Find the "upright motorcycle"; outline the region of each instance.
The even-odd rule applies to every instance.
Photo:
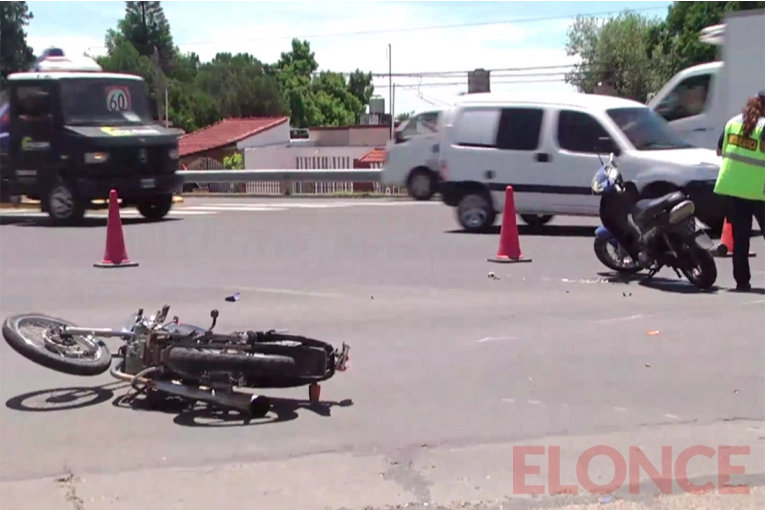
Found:
[[[615,233],[602,226],[597,229],[594,244],[594,250],[598,260],[611,270],[624,274],[635,274],[647,270],[647,279],[653,278],[664,267],[671,267],[680,279],[684,275],[696,288],[707,291],[716,283],[717,268],[710,251],[713,247],[713,242],[695,216],[695,206],[683,192],[677,191],[656,199],[638,200],[637,188],[634,182],[624,181],[616,163],[613,152],[606,163],[601,160],[601,167],[594,176],[591,187],[594,194],[601,196],[601,222],[606,218],[623,225],[640,239],[639,245],[648,258],[650,263],[642,266],[629,255]]]

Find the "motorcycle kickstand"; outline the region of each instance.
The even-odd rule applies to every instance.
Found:
[[[646,280],[650,280],[660,271],[662,267],[657,265],[649,271],[646,277]]]

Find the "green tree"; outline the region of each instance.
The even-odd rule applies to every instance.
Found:
[[[617,16],[604,21],[589,17],[578,16],[568,31],[566,49],[568,56],[577,56],[581,59],[566,76],[566,82],[576,87],[582,92],[593,93],[600,82],[610,83],[618,95],[643,102],[647,99],[648,94],[665,81],[666,71],[650,58],[651,52],[649,48],[651,30],[660,22],[630,11],[625,11]]]
[[[358,69],[357,69],[351,73],[348,80],[348,88],[351,94],[358,98],[362,105],[366,106],[374,93],[374,87],[372,83],[372,73],[365,73]]]
[[[290,52],[282,52],[279,61],[267,71],[276,76],[283,92],[284,98],[289,110],[293,127],[303,128],[316,125],[321,114],[311,89],[312,75],[318,68],[318,64],[308,42],[297,39],[292,39]]]
[[[402,122],[409,119],[414,113],[415,112],[404,112],[406,113],[401,113],[397,115],[396,116],[396,122]]]
[[[722,23],[726,12],[765,8],[765,2],[673,2],[664,21],[652,27],[649,36],[649,50],[655,59],[667,63],[669,77],[682,69],[699,64],[714,61],[717,57],[718,48],[713,45],[702,43],[699,39],[700,31],[706,27]]]
[[[4,87],[8,75],[15,72],[26,70],[34,61],[34,55],[32,49],[27,45],[25,28],[33,18],[33,14],[29,9],[25,1],[9,1],[0,3],[0,87]]]
[[[220,117],[248,117],[285,115],[288,110],[277,79],[265,72],[263,64],[253,56],[246,53],[233,55],[229,53],[218,53],[211,62],[201,65],[197,71],[196,82],[198,89],[216,100]]]
[[[317,125],[336,126],[354,124],[359,116],[365,111],[365,105],[351,91],[342,74],[326,71],[321,73],[312,80],[311,88],[316,106],[319,111],[319,117],[314,120]]]
[[[126,1],[125,17],[118,24],[122,36],[134,46],[141,56],[153,58],[156,47],[159,57],[159,62],[163,72],[167,75],[171,74],[173,61],[176,51],[174,46],[169,23],[166,18],[160,1]]]

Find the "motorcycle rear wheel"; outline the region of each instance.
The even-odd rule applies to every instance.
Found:
[[[689,248],[683,261],[683,265],[680,269],[690,283],[701,290],[710,290],[714,285],[717,278],[717,270],[715,261],[711,253],[702,249],[694,244]]]
[[[623,274],[635,274],[641,271],[640,266],[629,258],[630,264],[619,263],[614,255],[612,255],[608,248],[613,246],[604,238],[597,236],[596,235],[594,243],[594,249],[597,259],[608,268],[616,272]]]

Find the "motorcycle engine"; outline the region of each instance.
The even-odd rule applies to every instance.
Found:
[[[133,375],[137,374],[145,368],[143,360],[144,356],[145,344],[142,342],[131,342],[126,346],[124,359],[125,365],[125,373]]]

